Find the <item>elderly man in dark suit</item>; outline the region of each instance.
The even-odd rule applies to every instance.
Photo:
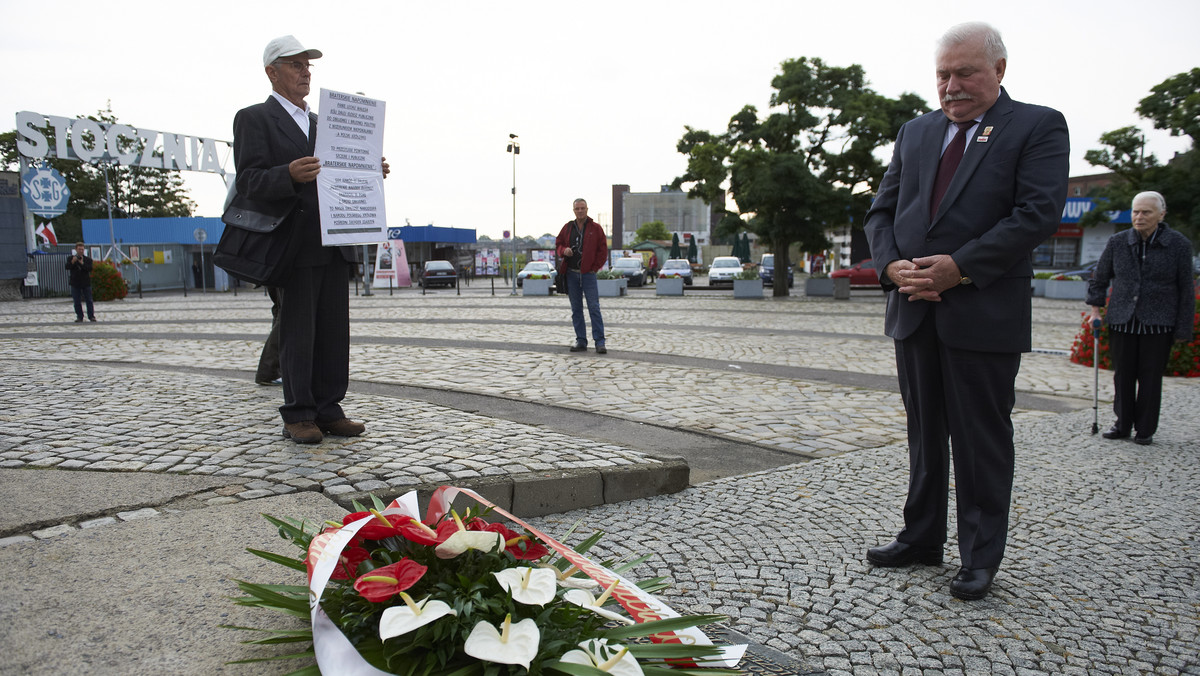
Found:
[[[365,432],[365,424],[347,419],[340,405],[348,388],[349,350],[348,263],[355,259],[350,247],[322,247],[318,197],[315,180],[322,167],[314,155],[317,121],[304,99],[310,92],[311,60],[322,57],[320,50],[306,48],[290,34],[270,41],[264,52],[264,68],[273,90],[265,102],[238,111],[234,121],[234,148],[237,194],[265,213],[289,213],[280,228],[291,229],[294,240],[293,272],[281,287],[279,353],[285,404],[279,408],[284,424],[283,435],[298,443],[319,443],[324,435],[357,436]],[[384,176],[389,172],[386,161],[382,165]]]
[[[1021,353],[1031,350],[1030,251],[1057,229],[1066,197],[1069,139],[1064,117],[1056,110],[1013,101],[1001,86],[1006,67],[1006,51],[998,31],[985,23],[955,25],[942,37],[935,56],[940,109],[904,124],[899,133],[891,162],[866,219],[865,230],[888,298],[884,331],[894,339],[900,388],[907,412],[910,470],[903,528],[892,543],[867,550],[867,559],[876,566],[941,565],[947,533],[947,495],[952,441],[961,568],[950,584],[950,593],[961,599],[979,599],[987,595],[1005,550],[1015,457],[1011,417]]]
[[[1174,341],[1191,342],[1193,335],[1195,310],[1192,250],[1191,241],[1165,223],[1166,205],[1161,193],[1141,192],[1132,199],[1131,212],[1132,228],[1110,236],[1090,281],[1087,299],[1093,321],[1100,319],[1102,308],[1108,304],[1107,319],[1114,372],[1116,424],[1102,435],[1108,439],[1128,438],[1136,429],[1135,444],[1150,445],[1158,426],[1163,377]],[[1111,282],[1112,299],[1105,299]]]

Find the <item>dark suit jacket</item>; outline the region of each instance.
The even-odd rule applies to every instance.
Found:
[[[311,267],[325,264],[339,254],[339,248],[321,246],[320,219],[316,182],[302,184],[292,181],[288,166],[293,160],[314,155],[316,131],[316,116],[310,113],[310,131],[307,139],[273,95],[266,102],[239,110],[234,119],[234,155],[238,198],[263,203],[258,210],[264,213],[274,213],[280,204],[300,198],[282,227],[294,228],[300,240],[294,266]],[[341,247],[340,254],[348,261],[355,261],[353,252]]]
[[[915,331],[935,303],[903,298],[882,272],[891,261],[948,253],[973,283],[945,290],[934,312],[939,339],[955,348],[994,352],[1022,352],[1031,350],[1030,252],[1057,229],[1066,197],[1069,159],[1069,135],[1064,117],[1053,109],[1013,101],[1002,88],[999,99],[982,117],[936,215],[929,214],[929,204],[948,120],[939,109],[905,124],[897,136],[893,157],[866,218],[865,229],[883,288],[889,292],[885,332],[894,339],[904,339]]]

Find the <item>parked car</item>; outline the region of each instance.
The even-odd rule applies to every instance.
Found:
[[[552,287],[558,271],[549,263],[545,261],[529,261],[517,275],[517,286],[522,288],[524,280],[532,275],[538,275],[538,278],[545,278],[541,276],[547,275],[551,282]]]
[[[765,286],[773,286],[774,272],[774,254],[763,254],[760,262],[759,271],[759,276]],[[787,284],[790,289],[794,286],[794,274],[793,267],[789,265],[787,272]]]
[[[456,286],[457,280],[457,274],[455,269],[449,261],[441,260],[432,260],[426,262],[422,273],[418,280],[418,285],[428,288],[439,285],[448,286],[452,288]]]
[[[1073,276],[1078,276],[1085,281],[1091,280],[1094,271],[1098,264],[1098,260],[1095,260],[1068,270],[1057,271],[1053,273],[1054,275]]]
[[[710,285],[723,284],[732,284],[736,275],[742,272],[742,265],[739,258],[731,256],[721,256],[714,259],[710,267],[708,277]]]
[[[627,279],[629,286],[644,286],[646,279],[647,271],[644,266],[641,258],[627,257],[616,260],[612,266],[612,271]]]
[[[690,263],[685,259],[669,259],[663,263],[658,275],[659,278],[678,277],[683,278],[685,285],[690,287],[693,283],[693,275]]]
[[[879,286],[879,280],[877,272],[871,259],[866,259],[855,264],[849,268],[845,268],[833,271],[830,275],[831,278],[849,277],[851,286]]]

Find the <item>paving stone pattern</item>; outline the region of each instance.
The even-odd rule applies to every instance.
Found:
[[[803,463],[704,483],[674,494],[592,508],[537,520],[557,533],[578,519],[608,533],[599,549],[615,555],[653,553],[642,574],[670,576],[676,585],[665,596],[679,611],[728,613],[733,629],[828,674],[1200,674],[1200,590],[1197,530],[1200,512],[1200,382],[1167,379],[1162,428],[1149,448],[1090,435],[1093,371],[1066,360],[1083,311],[1079,303],[1034,299],[1034,354],[1024,356],[1018,390],[1068,402],[1067,413],[1020,409],[1015,416],[1018,458],[1009,552],[991,595],[984,602],[962,603],[947,594],[959,557],[952,537],[943,566],[876,570],[862,561],[865,548],[890,540],[899,527],[907,473],[903,406],[894,390],[854,385],[852,375],[894,376],[891,342],[882,337],[882,304],[878,296],[857,293],[850,301],[796,298],[735,301],[719,293],[660,299],[645,293],[603,301],[610,355],[566,353],[571,336],[567,299],[493,296],[479,290],[351,297],[353,380],[433,388],[557,406],[695,432],[793,453]],[[270,316],[265,295],[152,296],[98,305],[98,324],[73,325],[69,299],[0,303],[0,468],[233,475],[250,481],[193,496],[213,505],[302,490],[337,494],[539,471],[655,463],[655,457],[629,448],[417,400],[351,393],[345,409],[368,424],[368,435],[302,448],[280,437],[279,391],[250,382]],[[61,536],[170,511],[149,508],[11,535],[0,544]],[[737,364],[819,369],[835,376],[810,380],[743,372]],[[1111,373],[1100,373],[1100,425],[1110,424]],[[242,379],[194,372],[195,367],[241,370]],[[668,357],[702,358],[730,366],[689,366]]]

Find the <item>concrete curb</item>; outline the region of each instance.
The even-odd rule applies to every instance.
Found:
[[[549,515],[584,508],[680,492],[689,486],[690,469],[682,458],[663,458],[662,462],[597,469],[567,470],[455,481],[452,485],[473,490],[497,506],[523,518]],[[441,484],[420,484],[422,485],[325,495],[347,510],[353,510],[353,502],[369,507],[373,496],[388,502],[413,490],[417,490],[419,504],[427,504],[428,498]],[[462,497],[454,505],[469,506],[470,500]]]

